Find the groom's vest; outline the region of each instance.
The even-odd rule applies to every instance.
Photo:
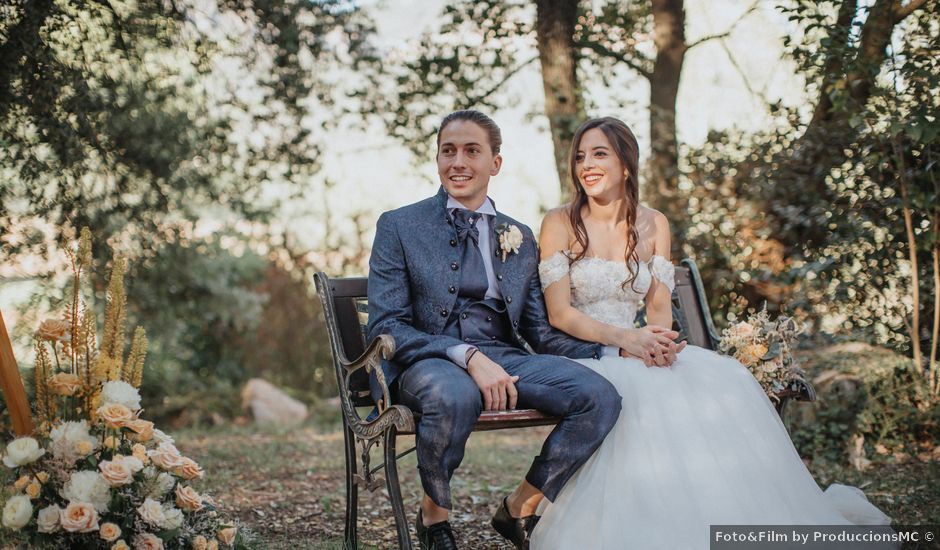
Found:
[[[466,343],[478,346],[500,344],[511,345],[514,340],[506,310],[505,302],[501,299],[492,298],[480,299],[458,293],[458,298],[454,308],[444,328],[443,333],[461,340]]]
[[[478,346],[495,344],[499,342],[509,345],[514,341],[505,303],[501,296],[496,298],[486,296],[489,284],[485,266],[479,255],[483,253],[472,239],[467,238],[460,244],[461,256],[466,261],[460,272],[458,295],[442,331],[444,335],[451,336],[469,344]],[[468,261],[468,254],[474,255],[479,261],[475,270],[472,266],[473,262]]]

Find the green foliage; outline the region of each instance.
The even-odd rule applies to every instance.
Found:
[[[940,403],[930,397],[927,381],[909,359],[885,349],[856,345],[854,350],[849,345],[836,347],[810,354],[811,372],[818,395],[817,403],[795,403],[791,409],[790,432],[795,445],[803,457],[818,461],[846,464],[850,442],[854,436],[863,436],[865,456],[876,461],[894,461],[899,456],[910,456],[933,449],[940,435]]]
[[[770,106],[779,123],[763,132],[747,135],[731,132],[711,135],[704,147],[686,152],[691,190],[690,250],[701,265],[715,308],[735,311],[767,301],[772,311],[784,304],[814,321],[816,328],[860,333],[864,337],[909,353],[912,339],[906,324],[913,307],[920,308],[920,341],[924,355],[928,354],[932,313],[931,254],[937,245],[940,196],[936,163],[940,150],[935,114],[940,103],[940,71],[930,46],[938,41],[940,30],[928,7],[914,11],[898,28],[898,37],[886,56],[873,55],[870,44],[878,32],[877,13],[838,12],[851,3],[799,2],[784,10],[803,32],[787,42],[811,87],[821,91],[813,118],[807,124],[797,111],[780,105]],[[910,300],[913,278],[902,210],[910,209],[918,259],[919,304]]]
[[[262,377],[304,398],[335,393],[328,343],[317,299],[300,270],[284,268],[274,257],[260,254],[259,244],[232,232],[222,232],[203,238],[193,238],[180,229],[159,254],[145,261],[130,276],[128,312],[138,322],[146,322],[151,343],[143,390],[148,412],[158,418],[174,417],[179,422],[204,422],[242,414],[239,390],[249,377]]]
[[[131,259],[128,317],[147,327],[154,370],[148,370],[145,400],[160,414],[171,415],[200,402],[202,412],[238,413],[237,387],[249,376],[262,375],[307,394],[328,381],[313,365],[325,365],[315,303],[302,274],[303,255],[286,249],[276,217],[280,201],[329,187],[317,177],[324,130],[336,126],[341,110],[351,106],[345,85],[336,82],[337,71],[375,62],[369,42],[374,28],[355,3],[339,0],[304,2],[222,0],[197,6],[181,1],[89,2],[12,0],[0,6],[0,222],[0,262],[14,264],[27,255],[50,256],[54,242],[68,240],[78,226],[92,227],[96,241],[120,250]],[[253,238],[225,232],[206,238],[194,238],[194,230],[205,221],[238,227]],[[43,309],[55,286],[40,280],[41,291],[26,309]],[[168,388],[178,388],[188,402],[161,402]],[[93,253],[98,270],[104,267],[105,246],[96,245]],[[271,278],[286,277],[288,290],[271,288]],[[282,333],[270,333],[281,318],[292,320]],[[280,316],[266,304],[281,296],[277,307],[291,310]],[[98,287],[87,298],[103,300],[105,289]],[[192,398],[212,394],[213,403]],[[21,337],[35,327],[19,327]]]
[[[229,1],[212,8],[196,8],[182,2],[70,2],[63,0],[13,1],[0,10],[0,127],[0,224],[4,260],[28,252],[43,252],[38,220],[52,225],[58,236],[67,236],[72,227],[90,226],[101,243],[119,234],[122,241],[152,251],[164,242],[163,222],[201,217],[210,206],[249,220],[265,221],[278,204],[267,190],[274,187],[280,197],[301,192],[318,170],[319,145],[316,130],[331,121],[329,110],[342,91],[326,75],[343,62],[360,63],[371,55],[367,44],[373,28],[353,4],[337,0],[313,2]]]
[[[494,110],[523,104],[534,114],[541,105],[540,94],[510,95],[504,88],[505,84],[527,67],[538,62],[536,7],[539,2],[506,2],[498,0],[448,2],[442,13],[440,23],[420,38],[419,42],[390,56],[395,61],[378,66],[368,75],[373,84],[359,93],[365,98],[363,116],[379,116],[390,135],[399,139],[413,151],[419,160],[431,157],[432,138],[443,115],[453,110],[471,107]],[[644,75],[651,74],[653,61],[638,45],[637,36],[651,37],[652,17],[649,2],[603,2],[596,16],[587,2],[578,2],[577,20],[570,45],[583,62],[578,68],[579,77],[586,83],[579,92],[590,102],[592,85],[611,87],[618,63]],[[544,3],[538,9],[553,10],[552,3]],[[576,119],[570,129],[570,135],[581,121]],[[467,36],[480,37],[468,41]],[[613,101],[627,101],[617,97]]]

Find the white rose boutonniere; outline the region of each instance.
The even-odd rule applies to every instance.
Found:
[[[515,225],[511,225],[504,223],[496,227],[496,232],[499,238],[500,249],[502,250],[502,261],[505,262],[509,254],[517,254],[523,241],[523,235],[520,229]]]

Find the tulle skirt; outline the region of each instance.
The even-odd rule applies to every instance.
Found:
[[[891,520],[872,505],[858,489],[838,484],[823,492],[800,459],[775,409],[749,371],[735,360],[691,345],[678,355],[677,362],[669,368],[645,367],[640,360],[613,357],[579,361],[613,382],[623,398],[620,418],[595,455],[572,478],[553,503],[545,505],[531,545],[534,550],[569,549],[708,550],[710,525],[795,525],[888,524]]]

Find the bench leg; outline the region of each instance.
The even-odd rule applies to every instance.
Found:
[[[344,548],[351,550],[356,550],[358,546],[357,520],[358,512],[358,495],[359,489],[358,480],[356,476],[358,459],[356,453],[355,436],[349,428],[344,426],[344,440],[346,471],[346,508],[345,515]]]
[[[393,425],[385,432],[384,453],[387,489],[395,518],[400,550],[412,550],[412,547],[407,519],[404,511],[402,494],[398,476],[396,453],[396,447],[397,429]]]

